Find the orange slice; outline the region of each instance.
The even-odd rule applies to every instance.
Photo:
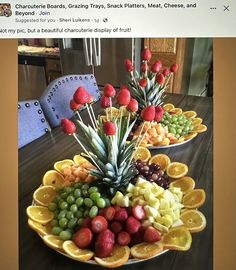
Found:
[[[165,171],[167,167],[171,162],[169,157],[167,155],[163,154],[156,154],[158,155],[154,155],[149,161],[149,164],[153,163],[158,164],[161,168],[161,170]]]
[[[59,173],[64,174],[64,169],[68,167],[72,167],[70,166],[74,165],[74,161],[69,159],[64,159],[66,160],[58,161],[54,164],[54,169],[59,172]]]
[[[193,190],[195,186],[195,181],[193,180],[194,179],[188,176],[184,176],[186,177],[183,177],[170,183],[170,188],[174,187],[175,188],[180,188],[181,190],[184,194],[188,192],[189,191]]]
[[[179,115],[183,113],[183,110],[180,108],[175,108],[169,111],[174,114]]]
[[[194,111],[187,111],[183,112],[184,113],[182,114],[188,118],[192,119],[196,117],[197,115],[198,114]]]
[[[200,125],[196,127],[195,127],[193,131],[199,133],[205,132],[207,130],[207,126],[202,124]]]
[[[202,231],[206,226],[206,219],[205,217],[200,211],[196,210],[188,210],[182,213],[181,212],[180,218],[184,225],[191,233],[198,232]]]
[[[172,104],[170,103],[166,103],[168,104],[163,105],[163,109],[168,112],[176,107]]]
[[[116,245],[113,249],[110,257],[102,258],[94,257],[95,261],[100,265],[104,267],[111,268],[113,268],[121,266],[127,262],[129,258],[130,250],[128,246],[122,246]]]
[[[43,178],[43,184],[45,185],[49,185],[57,187],[59,187],[63,186],[64,182],[64,177],[58,172],[54,170],[50,170],[46,172]]]
[[[48,206],[49,203],[53,200],[56,195],[57,194],[56,189],[54,186],[46,185],[47,186],[42,186],[37,189],[33,194],[33,198],[37,204],[44,206]]]
[[[170,229],[168,233],[164,235],[162,242],[165,249],[176,250],[186,251],[186,250],[190,249],[192,241],[192,238],[190,232],[183,226],[179,227],[178,227]]]
[[[46,224],[50,222],[53,219],[54,215],[47,207],[39,206],[28,206],[26,211],[29,218],[33,219],[32,220],[41,224]]]
[[[205,191],[202,189],[195,189],[193,190],[188,192],[184,195],[183,200],[182,202],[185,207],[190,209],[197,208],[203,205],[205,201],[206,197]]]
[[[156,255],[162,251],[163,251],[163,246],[161,242],[148,243],[144,242],[133,246],[131,249],[131,255],[136,258],[141,259],[146,259],[152,257]]]
[[[59,236],[51,235],[45,235],[43,238],[44,242],[50,247],[54,249],[63,251],[63,242],[64,242]]]
[[[192,132],[187,134],[180,138],[183,138],[185,142],[186,141],[189,140],[197,136],[199,134],[196,132]]]
[[[185,164],[177,162],[173,162],[171,163],[167,166],[167,167],[166,171],[168,176],[175,179],[178,178],[180,178],[184,176],[188,173],[188,166]]]
[[[141,160],[145,162],[146,162],[151,158],[151,154],[150,151],[145,147],[140,147],[142,146],[138,147],[135,151],[133,159],[134,158],[136,160],[140,159]]]
[[[74,163],[78,165],[85,162],[88,162],[83,156],[79,155],[75,155],[73,158]]]
[[[50,224],[48,224],[44,225],[34,221],[30,219],[28,219],[28,224],[30,228],[38,233],[43,236],[46,235],[50,234],[51,232],[51,228]]]
[[[202,122],[203,120],[201,118],[197,117],[198,118],[193,118],[192,121],[193,126],[195,127],[199,126]]]
[[[87,249],[81,249],[76,246],[73,241],[68,240],[63,243],[63,248],[66,253],[74,259],[80,261],[86,261],[90,260],[93,256],[94,254],[93,252]]]

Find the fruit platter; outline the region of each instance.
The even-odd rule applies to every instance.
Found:
[[[192,238],[191,234],[202,231],[206,225],[206,220],[202,212],[197,209],[205,203],[206,194],[202,188],[195,188],[195,180],[188,175],[189,169],[187,165],[177,161],[173,161],[165,154],[152,155],[149,149],[143,146],[143,133],[130,141],[127,139],[137,120],[134,112],[138,110],[137,101],[133,101],[132,106],[127,104],[127,98],[121,90],[118,94],[121,116],[114,118],[106,111],[106,119],[96,118],[93,109],[93,99],[86,89],[79,87],[75,92],[70,106],[74,108],[78,106],[85,106],[91,122],[85,124],[78,110],[74,109],[76,122],[65,118],[61,120],[61,129],[65,134],[73,137],[83,151],[72,159],[56,161],[53,167],[44,174],[41,185],[34,191],[32,204],[27,207],[28,224],[42,239],[46,245],[70,258],[81,262],[97,264],[109,268],[113,268],[130,263],[135,263],[158,256],[169,250],[187,251],[191,248]],[[150,124],[153,120],[150,116],[150,111],[144,107],[141,112],[141,116]],[[109,101],[113,94],[113,89],[109,86],[105,92],[109,92]]]

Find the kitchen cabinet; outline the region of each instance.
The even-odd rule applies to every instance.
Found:
[[[174,93],[181,93],[182,82],[182,78],[184,63],[186,43],[186,39],[184,38],[145,38],[144,41],[144,46],[149,48],[151,51],[152,55],[152,59],[150,60],[150,64],[152,64],[157,60],[161,60],[163,66],[163,70],[164,68],[168,68],[173,64],[178,62],[179,68],[178,72],[175,75],[170,81],[170,85],[167,91],[167,92]]]

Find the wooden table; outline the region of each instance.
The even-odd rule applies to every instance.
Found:
[[[208,129],[206,132],[199,135],[190,142],[184,145],[173,148],[162,150],[153,150],[151,154],[164,153],[168,154],[172,161],[177,161],[185,163],[189,166],[189,171],[188,175],[195,179],[197,188],[203,188],[207,195],[205,204],[201,208],[201,210],[207,218],[207,226],[204,231],[194,234],[191,249],[185,252],[180,252],[170,251],[161,256],[142,263],[121,267],[122,269],[137,270],[190,270],[209,270],[213,269],[213,230],[212,226],[213,210],[213,160],[212,148],[213,144],[212,131],[213,124],[212,115],[212,98],[180,95],[167,95],[166,102],[171,102],[177,107],[181,107],[184,111],[189,110],[193,110],[197,112],[199,117],[203,118],[203,123],[207,125]],[[71,136],[65,136],[58,127],[51,132],[26,146],[19,151],[19,246],[20,270],[65,270],[102,269],[102,267],[85,264],[75,261],[66,257],[47,247],[36,233],[28,227],[27,222],[26,207],[31,204],[33,191],[41,184],[42,178],[46,171],[52,169],[55,161],[71,158],[76,154],[80,153],[81,149]],[[97,103],[94,107],[98,113],[99,107]],[[85,110],[82,114],[86,115]]]

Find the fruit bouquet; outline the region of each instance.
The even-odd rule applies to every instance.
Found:
[[[206,125],[201,125],[202,119],[196,117],[196,112],[191,111],[183,112],[181,108],[175,108],[173,104],[167,104],[163,105],[164,102],[165,92],[169,85],[170,80],[178,70],[178,64],[174,64],[169,68],[162,69],[162,64],[160,60],[156,60],[150,67],[148,64],[152,58],[151,51],[146,47],[142,52],[141,57],[142,61],[140,74],[136,69],[135,71],[131,60],[127,59],[125,61],[125,68],[128,74],[128,84],[131,96],[137,100],[139,105],[139,109],[138,114],[141,115],[141,110],[147,107],[154,111],[154,110],[159,114],[155,118],[150,128],[146,133],[146,137],[143,141],[143,145],[154,148],[163,148],[172,145],[182,144],[197,136],[197,134],[206,130]],[[136,136],[141,130],[145,133],[147,127],[140,118],[131,133],[131,138]]]
[[[120,96],[121,114],[125,106],[128,113],[127,117],[112,118],[106,113],[106,119],[96,119],[91,102],[92,98],[84,88],[79,87],[74,94],[73,102],[86,107],[92,125],[85,125],[79,112],[75,109],[75,114],[78,119],[75,124],[68,119],[62,119],[61,126],[64,133],[73,136],[83,150],[80,155],[76,155],[73,159],[58,161],[54,164],[54,169],[45,173],[42,184],[33,194],[33,203],[27,208],[28,222],[29,226],[38,233],[47,245],[68,257],[82,262],[95,263],[108,268],[114,268],[130,262],[135,262],[157,256],[169,250],[189,250],[192,240],[191,233],[203,230],[206,224],[205,216],[197,209],[205,202],[205,192],[201,189],[194,189],[195,183],[191,177],[187,176],[188,170],[187,165],[177,162],[171,162],[168,156],[159,154],[152,157],[148,149],[140,146],[143,136],[137,138],[127,143],[127,138],[137,119],[131,119],[131,113],[137,110],[136,102],[128,107],[127,100],[122,102],[124,95]],[[150,121],[149,112],[145,107],[141,114],[146,121]]]

